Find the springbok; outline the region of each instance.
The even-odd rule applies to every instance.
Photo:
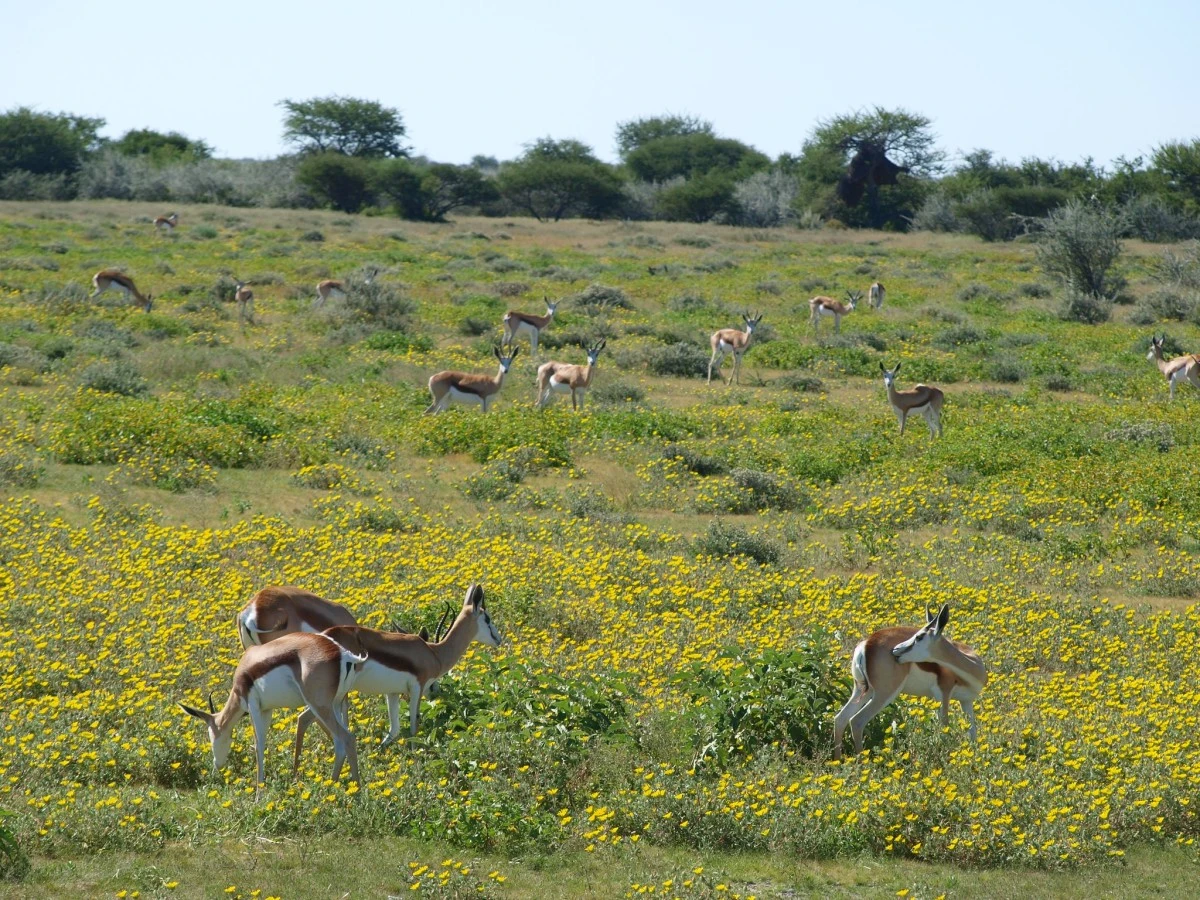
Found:
[[[320,309],[330,297],[342,299],[346,297],[348,289],[348,281],[327,279],[320,281],[317,285],[317,297],[314,303],[314,308]],[[366,270],[366,274],[363,279],[363,285],[370,285],[379,272],[378,268],[373,267]]]
[[[236,617],[237,630],[244,648],[267,643],[287,634],[298,632],[319,633],[336,625],[356,625],[357,621],[347,608],[295,586],[268,586],[258,591]]]
[[[547,310],[544,317],[512,310],[505,313],[503,320],[504,335],[501,342],[506,345],[512,344],[518,335],[525,334],[529,336],[531,347],[531,355],[536,356],[538,351],[538,344],[541,332],[547,328],[551,323],[560,301],[551,302],[544,297]]]
[[[515,346],[509,346],[509,355],[503,355],[500,348],[494,348],[494,353],[499,363],[499,371],[495,376],[449,371],[439,372],[430,377],[428,384],[433,402],[425,410],[425,414],[443,412],[454,402],[466,404],[478,403],[486,414],[490,399],[500,392],[504,378],[520,350]]]
[[[707,384],[711,384],[711,378],[715,364],[718,374],[726,355],[732,353],[734,357],[734,366],[728,384],[734,384],[735,377],[740,385],[740,369],[742,357],[749,345],[753,334],[763,316],[760,314],[752,318],[745,312],[742,316],[745,327],[745,332],[734,329],[721,329],[711,335],[710,342],[712,349],[712,354],[708,368]]]
[[[365,661],[361,674],[356,676],[353,688],[361,694],[386,695],[390,727],[381,749],[393,743],[400,734],[399,695],[407,696],[410,737],[417,734],[421,697],[429,693],[429,687],[447,674],[476,640],[494,648],[500,646],[502,640],[487,611],[483,588],[478,584],[472,584],[467,591],[462,608],[442,640],[431,642],[410,634],[384,632],[358,626],[336,626],[322,633]],[[298,769],[305,731],[316,717],[311,711],[305,711],[298,719],[294,750],[294,774]]]
[[[920,414],[925,420],[932,436],[942,436],[941,414],[944,398],[943,392],[938,388],[918,383],[914,388],[902,391],[895,389],[895,377],[901,366],[900,362],[891,371],[887,370],[881,361],[879,366],[883,376],[889,402],[900,423],[900,434],[904,433],[908,413]]]
[[[878,310],[882,307],[886,296],[886,290],[883,284],[879,282],[875,282],[870,286],[868,296],[869,302],[873,309]]]
[[[1177,384],[1186,381],[1200,390],[1200,355],[1190,354],[1166,360],[1163,355],[1163,347],[1165,339],[1152,336],[1150,351],[1146,359],[1156,362],[1157,366],[1169,384],[1170,400],[1174,399]]]
[[[846,726],[850,725],[856,753],[862,753],[865,725],[900,694],[932,698],[941,702],[940,723],[947,727],[950,700],[957,700],[969,722],[969,738],[976,740],[977,726],[973,703],[989,680],[986,666],[976,652],[966,645],[946,638],[944,632],[949,616],[949,604],[944,604],[935,618],[927,607],[925,625],[921,627],[895,626],[877,630],[856,645],[852,655],[851,670],[854,683],[851,697],[836,716],[833,739],[833,757],[840,760],[842,754],[842,741]]]
[[[217,711],[209,695],[209,713],[181,703],[187,713],[205,723],[212,748],[215,771],[224,766],[230,750],[233,728],[246,714],[250,715],[254,727],[257,763],[257,785],[265,784],[264,754],[274,708],[307,707],[313,717],[332,737],[336,752],[332,778],[338,779],[344,762],[349,761],[352,781],[359,782],[356,742],[338,715],[344,698],[367,662],[367,657],[353,653],[323,634],[292,633],[265,644],[248,647],[234,671],[232,689],[222,709]]]
[[[248,321],[253,322],[253,309],[254,295],[252,290],[248,286],[249,282],[243,282],[239,280],[234,280],[236,284],[234,298],[238,306],[239,314],[239,320],[243,322]]]
[[[840,319],[855,310],[854,309],[863,296],[860,291],[847,291],[848,303],[843,303],[826,296],[818,296],[810,299],[810,325],[819,332],[819,324],[822,317],[833,317],[835,324],[835,334],[840,332]]]
[[[548,403],[553,392],[571,394],[573,409],[583,409],[585,395],[590,386],[597,359],[607,341],[603,339],[587,350],[587,364],[583,366],[556,362],[548,362],[539,367],[537,380],[538,388],[537,408],[544,408]]]
[[[95,289],[88,299],[95,299],[108,290],[112,290],[124,293],[127,299],[139,306],[148,313],[152,307],[152,295],[142,295],[139,291],[131,278],[118,270],[112,269],[103,269],[94,275],[92,281]]]
[[[155,228],[160,232],[172,232],[178,224],[178,214],[174,212],[166,216],[158,216],[154,221]]]

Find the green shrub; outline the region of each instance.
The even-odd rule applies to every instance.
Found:
[[[1167,423],[1132,423],[1107,431],[1104,436],[1106,440],[1115,441],[1123,441],[1135,444],[1152,446],[1162,453],[1168,452],[1176,446],[1172,426]]]
[[[591,401],[601,405],[615,405],[629,403],[641,403],[645,398],[647,392],[639,385],[629,381],[618,379],[600,379],[589,389],[588,396]]]
[[[405,296],[396,287],[377,281],[373,281],[369,283],[355,282],[350,285],[345,301],[345,310],[352,319],[393,331],[402,332],[408,330],[410,323],[409,317],[416,310],[416,304]]]
[[[1113,274],[1113,269],[1122,252],[1121,234],[1125,226],[1122,216],[1097,206],[1072,200],[1050,213],[1043,221],[1037,245],[1038,261],[1046,272],[1060,279],[1073,293],[1111,300],[1124,286],[1123,280]],[[1103,321],[1103,320],[1070,317],[1078,321]]]
[[[650,371],[656,375],[690,378],[706,376],[711,354],[695,344],[680,342],[667,347],[655,348],[650,355],[649,364]]]
[[[705,533],[697,537],[693,543],[696,554],[724,558],[741,555],[746,556],[761,564],[773,564],[779,561],[781,554],[779,546],[769,539],[752,534],[740,526],[726,523],[715,518],[709,525]]]
[[[19,879],[28,873],[30,867],[28,858],[19,846],[12,830],[3,820],[13,818],[13,813],[6,810],[0,809],[0,878],[11,879]]]
[[[669,443],[663,447],[661,452],[664,459],[677,459],[690,471],[703,477],[724,474],[729,471],[729,466],[725,461],[717,457],[702,454],[682,444]]]
[[[952,351],[963,346],[979,343],[985,340],[985,334],[969,325],[960,325],[939,332],[930,342],[933,346],[943,350]]]
[[[88,366],[81,375],[81,383],[83,387],[105,393],[119,394],[125,396],[139,396],[148,392],[149,384],[131,362],[119,359],[114,361],[98,361]]]
[[[592,315],[611,309],[634,309],[633,305],[625,291],[619,288],[604,285],[597,283],[592,283],[581,292],[570,298],[573,303]]]
[[[45,471],[45,466],[39,462],[36,457],[14,450],[0,451],[0,485],[16,487],[34,487],[39,483]]]
[[[1072,288],[1068,288],[1059,314],[1063,319],[1087,324],[1098,324],[1108,321],[1112,313],[1112,301],[1096,295]]]
[[[823,391],[825,387],[824,382],[816,376],[794,373],[781,376],[778,382],[784,389],[802,393],[817,393]]]

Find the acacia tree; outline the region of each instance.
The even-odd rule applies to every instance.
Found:
[[[129,156],[140,156],[147,157],[156,162],[208,159],[212,157],[212,147],[202,140],[193,140],[175,131],[163,133],[148,129],[135,129],[127,132],[110,145],[116,152]]]
[[[692,116],[680,115],[666,115],[626,121],[618,124],[616,134],[616,141],[618,152],[622,160],[626,159],[630,153],[652,141],[667,137],[677,137],[698,134],[714,136],[712,123]]]
[[[913,215],[930,180],[941,172],[945,155],[936,145],[930,118],[903,109],[891,110],[876,106],[871,110],[837,116],[819,122],[803,146],[800,156],[787,162],[800,182],[798,205],[854,225],[878,228],[890,225],[904,227],[905,220]],[[884,192],[872,181],[867,184],[865,202],[850,208],[838,198],[836,188],[856,153],[866,145],[875,148],[891,161],[908,170],[908,178]]]
[[[612,168],[595,157],[591,148],[576,140],[556,140],[543,138],[528,146],[525,154],[518,161],[505,165],[496,181],[502,195],[516,207],[528,212],[540,221],[550,219],[557,221],[565,216],[603,217],[616,211],[623,201],[622,180]]]
[[[332,96],[299,101],[284,100],[279,103],[286,110],[283,139],[304,154],[334,152],[350,156],[383,158],[408,156],[408,149],[400,142],[407,134],[400,112],[375,101],[344,97]]]

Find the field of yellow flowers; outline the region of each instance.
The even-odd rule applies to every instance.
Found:
[[[628,869],[640,845],[707,853],[758,852],[824,859],[862,854],[971,867],[1045,869],[1114,864],[1136,847],[1174,847],[1194,861],[1200,799],[1200,532],[1194,396],[1166,402],[1166,387],[1145,357],[1151,329],[1130,324],[1125,306],[1104,326],[1071,325],[1055,316],[1056,288],[1034,266],[1028,245],[987,246],[964,238],[755,232],[709,227],[474,220],[444,227],[271,210],[184,210],[175,236],[155,235],[149,206],[0,204],[0,761],[0,802],[23,853],[37,861],[256,839],[401,839],[458,854],[399,865],[393,884],[421,896],[506,896],[504,868],[471,871],[472,853],[513,860],[535,853],[607,855]],[[365,624],[427,625],[479,580],[506,645],[472,652],[426,704],[419,736],[379,751],[387,721],[376,697],[352,705],[364,784],[331,783],[329,742],[309,739],[299,782],[288,780],[293,715],[276,714],[263,797],[256,803],[251,728],[240,726],[228,768],[214,774],[205,734],[176,705],[226,695],[240,650],[233,615],[260,586],[291,582],[350,606]],[[943,734],[934,703],[904,698],[873,722],[863,758],[831,762],[832,717],[849,693],[849,649],[874,627],[921,621],[927,605],[951,604],[950,635],[978,649],[991,670],[974,745],[956,708]],[[542,313],[542,295],[565,298],[542,356],[582,363],[584,343],[608,338],[585,413],[533,409],[534,362],[520,356],[494,410],[424,417],[427,376],[447,366],[488,373],[505,308]],[[946,390],[945,439],[930,442],[921,422],[900,437],[877,371],[903,359],[901,388],[923,380]],[[708,332],[736,324],[743,310],[764,312],[762,339],[747,352],[740,385],[704,385]],[[807,298],[864,288],[877,278],[889,287],[883,311],[856,310],[836,337],[807,328]],[[631,864],[629,895],[753,896],[754,887],[688,872],[642,878]],[[151,314],[87,295],[93,271],[119,264],[156,298]],[[344,305],[313,311],[316,280],[350,276],[371,264],[383,274]],[[1159,249],[1134,246],[1123,264],[1135,297],[1154,283]],[[256,294],[256,321],[239,323],[229,284],[250,279]],[[1200,346],[1198,328],[1178,321],[1165,330],[1178,347]],[[124,895],[167,896],[176,889],[161,879]]]

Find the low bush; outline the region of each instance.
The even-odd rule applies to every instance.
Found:
[[[139,396],[148,392],[149,384],[133,364],[128,361],[119,359],[112,361],[98,361],[88,366],[80,376],[82,386],[99,392],[117,394],[125,396]]]
[[[633,305],[625,291],[619,288],[604,285],[597,283],[592,283],[579,293],[571,297],[572,302],[589,314],[593,315],[612,309],[634,309]]]
[[[778,562],[781,557],[780,547],[768,538],[752,534],[744,528],[735,524],[726,523],[719,519],[714,519],[709,525],[705,533],[697,537],[693,543],[693,548],[696,554],[722,558],[745,556],[761,564],[773,564]]]
[[[664,446],[661,452],[663,459],[677,459],[690,471],[703,477],[724,474],[729,471],[729,466],[725,461],[717,457],[700,453],[682,444],[671,443]]]
[[[1059,313],[1064,320],[1077,322],[1085,324],[1099,324],[1109,320],[1112,313],[1112,301],[1096,295],[1072,288],[1068,288]]]
[[[615,405],[627,403],[641,403],[645,398],[646,392],[640,385],[626,380],[618,379],[598,379],[598,383],[594,383],[588,393],[589,400],[602,405]]]
[[[823,391],[825,387],[824,382],[816,376],[794,373],[789,373],[779,378],[778,382],[780,386],[788,390],[803,393],[817,393]]]
[[[649,369],[654,375],[690,378],[706,376],[711,354],[695,344],[679,342],[669,346],[656,348],[651,353],[649,359]]]

